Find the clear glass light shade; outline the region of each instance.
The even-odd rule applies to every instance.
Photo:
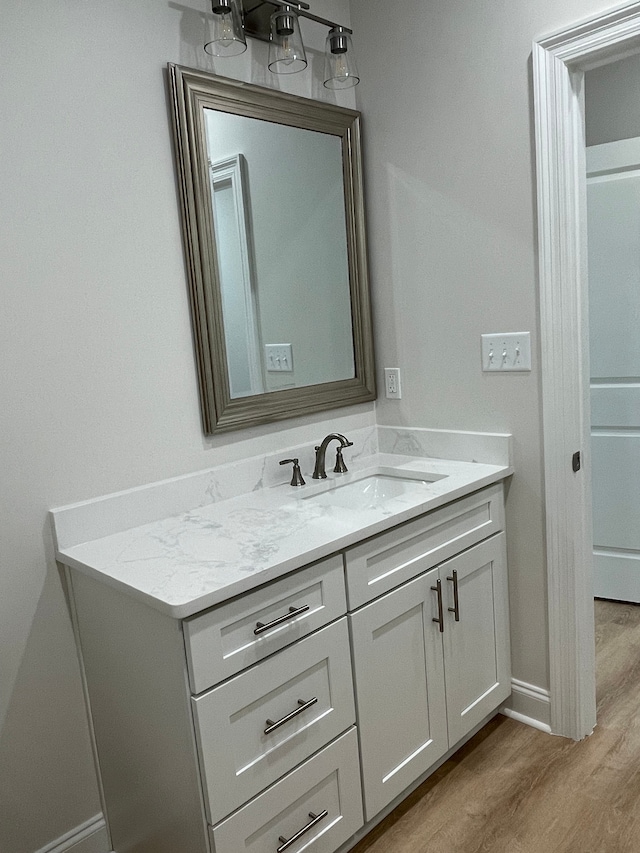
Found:
[[[225,57],[239,55],[247,49],[246,39],[243,25],[242,0],[213,0],[212,5],[213,14],[210,24],[209,36],[204,46],[204,51],[213,56]]]
[[[354,57],[351,35],[344,31],[342,27],[336,27],[330,30],[326,40],[324,86],[330,89],[346,89],[357,85],[360,80]]]
[[[298,18],[294,10],[290,7],[281,7],[271,17],[271,24],[268,65],[271,72],[278,74],[287,74],[299,72],[306,68],[307,62],[305,51],[300,31]]]

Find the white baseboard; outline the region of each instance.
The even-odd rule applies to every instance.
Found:
[[[499,711],[504,715],[547,733],[551,733],[550,722],[550,695],[548,690],[539,687],[514,678],[512,682],[512,694]],[[108,853],[110,848],[105,821],[102,814],[98,814],[73,830],[37,851],[35,853]]]
[[[110,846],[104,818],[102,814],[98,814],[49,844],[39,849],[36,853],[108,853]]]
[[[504,715],[547,733],[551,733],[550,722],[550,695],[548,690],[527,683],[514,678],[512,682],[512,694],[499,711]],[[109,853],[109,841],[104,818],[101,813],[92,818],[36,852],[37,853]]]
[[[512,682],[512,693],[500,710],[506,716],[545,732],[551,733],[550,720],[550,695],[548,690],[522,681],[514,678]]]

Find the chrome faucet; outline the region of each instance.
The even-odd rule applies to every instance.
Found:
[[[312,479],[323,479],[327,477],[325,466],[325,459],[327,447],[331,441],[336,440],[341,443],[337,450],[336,461],[334,472],[339,473],[347,472],[347,468],[342,457],[342,449],[353,445],[343,434],[333,433],[326,436],[323,440],[320,445],[315,447],[316,455],[315,466]]]

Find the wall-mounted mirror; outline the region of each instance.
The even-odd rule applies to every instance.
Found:
[[[359,113],[322,102],[308,100],[170,64],[169,73],[173,105],[176,152],[204,427],[206,433],[230,430],[376,399],[366,254]]]

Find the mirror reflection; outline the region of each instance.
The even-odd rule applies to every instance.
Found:
[[[207,109],[205,116],[217,260],[223,310],[231,398],[354,378],[355,371],[351,317],[341,138],[333,135]]]

